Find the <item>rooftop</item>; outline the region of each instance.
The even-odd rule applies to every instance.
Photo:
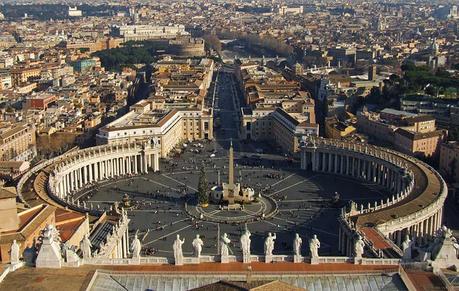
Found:
[[[64,281],[68,290],[76,290],[89,288],[88,290],[126,290],[187,290],[223,280],[244,282],[247,278],[247,265],[240,263],[230,263],[226,264],[214,263],[202,263],[198,265],[176,266],[172,265],[112,266],[95,266],[85,265],[78,268],[48,269],[40,269],[39,273],[35,268],[24,267],[8,275],[2,283],[4,290],[36,289],[39,284],[41,290],[60,290]],[[271,281],[278,280],[310,291],[325,290],[407,290],[397,273],[398,268],[394,266],[339,264],[323,264],[317,265],[286,263],[267,264],[263,263],[252,263],[251,281]],[[94,279],[91,286],[89,282]]]

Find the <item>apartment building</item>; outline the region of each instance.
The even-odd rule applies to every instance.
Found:
[[[11,72],[12,81],[14,85],[19,85],[19,84],[27,82],[31,78],[36,77],[40,77],[41,71],[41,67],[39,66],[30,66],[28,67],[17,67],[12,69]]]
[[[409,154],[422,157],[431,157],[438,154],[440,145],[444,140],[447,134],[442,130],[436,130],[429,132],[416,132],[408,130],[402,128],[398,128],[395,132],[394,140],[393,144],[397,150]]]
[[[309,135],[318,135],[319,126],[312,120],[308,118],[310,116],[299,113],[290,113],[280,107],[260,108],[251,109],[246,107],[241,109],[241,115],[242,113],[240,132],[241,139],[260,141],[269,141],[275,143],[284,152],[289,153],[293,153],[298,151],[301,140]]]
[[[13,160],[20,161],[28,161],[32,159],[36,156],[36,140],[35,136],[36,130],[34,125],[25,122],[17,123],[11,123],[5,122],[0,124],[0,160],[3,161]]]
[[[119,27],[114,27],[113,32],[118,36],[123,38],[124,42],[131,41],[139,41],[155,39],[170,39],[174,38],[178,36],[184,36],[190,34],[185,30],[185,26],[181,25],[162,26],[150,25],[124,25]]]
[[[213,124],[212,109],[187,108],[164,109],[155,108],[155,100],[151,99],[141,101],[132,107],[131,111],[120,118],[108,124],[100,129],[96,137],[98,144],[116,144],[127,143],[137,141],[148,141],[157,137],[161,146],[161,156],[166,157],[178,143],[185,141],[203,140],[206,139],[213,140]]]
[[[358,131],[367,135],[377,140],[392,144],[397,150],[409,154],[422,157],[430,157],[438,154],[440,144],[446,136],[446,132],[442,130],[437,130],[436,125],[435,118],[427,115],[419,115],[407,112],[390,109],[385,109],[379,113],[366,111],[358,112],[357,117],[357,127]]]
[[[441,144],[440,149],[439,169],[441,173],[447,177],[452,178],[455,182],[459,182],[459,142],[455,141],[451,141],[446,143]]]
[[[171,102],[184,102],[196,104],[202,100],[207,95],[207,91],[210,86],[212,80],[214,67],[214,61],[206,58],[198,59],[174,59],[170,57],[166,57],[156,63],[155,67],[156,71],[153,76],[153,80],[155,88],[156,96],[163,98]]]

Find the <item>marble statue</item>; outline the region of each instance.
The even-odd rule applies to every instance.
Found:
[[[294,255],[297,256],[301,256],[301,252],[302,238],[298,235],[300,234],[296,233],[295,238],[293,242],[293,247]]]
[[[185,240],[186,239],[181,240],[179,234],[177,234],[176,239],[173,244],[173,249],[174,255],[175,265],[183,265],[183,258],[182,245],[184,244]]]
[[[16,240],[13,240],[11,247],[10,256],[10,260],[12,265],[18,264],[20,261],[20,244],[18,244]]]
[[[91,253],[91,249],[92,245],[90,239],[89,241],[89,236],[90,235],[86,234],[80,243],[80,247],[84,259],[88,259],[91,258],[92,254]]]
[[[228,237],[226,232],[225,232],[221,238],[221,256],[224,257],[228,257],[230,252],[229,245],[231,241]]]
[[[358,263],[359,260],[361,260],[364,252],[364,248],[365,244],[363,241],[361,236],[359,235],[357,239],[354,244],[354,255],[355,255],[354,259],[354,263]]]
[[[54,241],[55,242],[59,244],[61,243],[61,240],[59,230],[53,225],[49,225],[45,228],[45,232],[46,231],[50,232],[50,234],[52,238]]]
[[[250,238],[251,234],[249,230],[247,228],[244,233],[242,235],[240,239],[241,246],[243,255],[243,262],[246,263],[250,263],[250,258],[251,254],[250,250],[251,240]]]
[[[319,256],[318,251],[320,247],[320,242],[317,237],[315,234],[311,240],[310,238],[309,245],[311,260],[311,264],[318,264],[318,260]]]
[[[139,259],[140,257],[141,247],[141,243],[139,239],[138,238],[137,233],[136,233],[132,242],[130,248],[132,252],[132,258]]]
[[[293,244],[294,255],[301,256],[301,252],[302,238],[298,235],[300,234],[296,233],[295,238]]]
[[[204,244],[204,243],[200,237],[200,236],[201,235],[197,234],[195,239],[193,240],[192,245],[194,249],[194,254],[198,259],[201,256],[202,248]]]
[[[265,240],[264,248],[265,254],[265,256],[272,256],[273,254],[274,247],[276,236],[276,234],[272,235],[272,233],[268,233],[268,236]]]
[[[63,244],[64,253],[65,261],[68,263],[76,263],[78,267],[79,265],[80,259],[73,248],[66,242],[67,243]]]
[[[404,259],[411,259],[412,257],[412,251],[413,243],[408,234],[405,237],[405,239],[402,244],[403,258]]]

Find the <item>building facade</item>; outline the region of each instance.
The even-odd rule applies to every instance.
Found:
[[[170,39],[174,38],[178,36],[185,36],[190,34],[185,31],[185,26],[181,25],[167,26],[143,25],[123,25],[114,29],[116,34],[124,39],[125,42],[130,41],[141,41],[155,39]]]
[[[204,139],[213,140],[213,123],[212,110],[188,109],[152,109],[153,99],[148,102],[144,102],[136,108],[122,117],[101,128],[96,136],[98,144],[120,144],[137,141],[150,140],[158,137],[161,150],[161,157],[166,157],[176,145],[183,141],[204,140]]]
[[[377,140],[390,143],[398,150],[404,153],[421,157],[430,157],[438,154],[440,144],[446,136],[446,132],[442,130],[437,130],[435,118],[427,115],[419,115],[407,112],[389,109],[385,109],[379,113],[366,111],[358,112],[357,117],[357,127],[358,131],[371,137]]]
[[[456,182],[459,182],[459,142],[450,142],[441,144],[440,149],[439,169],[442,174]]]
[[[281,151],[288,153],[294,153],[298,151],[301,140],[310,135],[317,136],[319,128],[318,124],[309,122],[306,118],[302,119],[303,115],[299,114],[289,113],[281,108],[259,108],[255,109],[245,108],[241,108],[241,114],[242,114],[240,131],[242,139],[260,141],[272,141],[278,146]]]
[[[3,161],[13,160],[22,161],[28,161],[32,159],[36,156],[36,138],[35,136],[36,132],[35,125],[23,122],[15,124],[6,123],[0,124],[0,159]]]

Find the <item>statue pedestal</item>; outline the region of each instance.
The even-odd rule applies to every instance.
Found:
[[[294,255],[293,259],[294,263],[302,263],[303,261],[303,257],[298,255]]]
[[[265,263],[272,263],[273,261],[273,256],[269,255],[268,255],[266,256],[265,257]]]
[[[312,265],[320,264],[319,263],[319,257],[311,257],[310,261]]]
[[[130,259],[129,262],[130,265],[140,265],[140,257],[134,257]]]
[[[229,257],[227,256],[221,256],[220,262],[223,263],[229,263]]]
[[[177,266],[182,266],[183,264],[183,259],[177,259],[179,260],[175,260],[174,264]]]
[[[358,257],[354,257],[354,264],[362,264],[362,257],[360,256]]]
[[[251,259],[250,256],[243,256],[243,262],[244,264],[248,264],[251,263]]]
[[[52,237],[50,238],[45,237],[44,239],[36,260],[36,268],[62,268],[62,258],[60,248],[58,244],[54,241]]]
[[[191,264],[199,264],[200,262],[200,257],[195,257],[191,258]]]

